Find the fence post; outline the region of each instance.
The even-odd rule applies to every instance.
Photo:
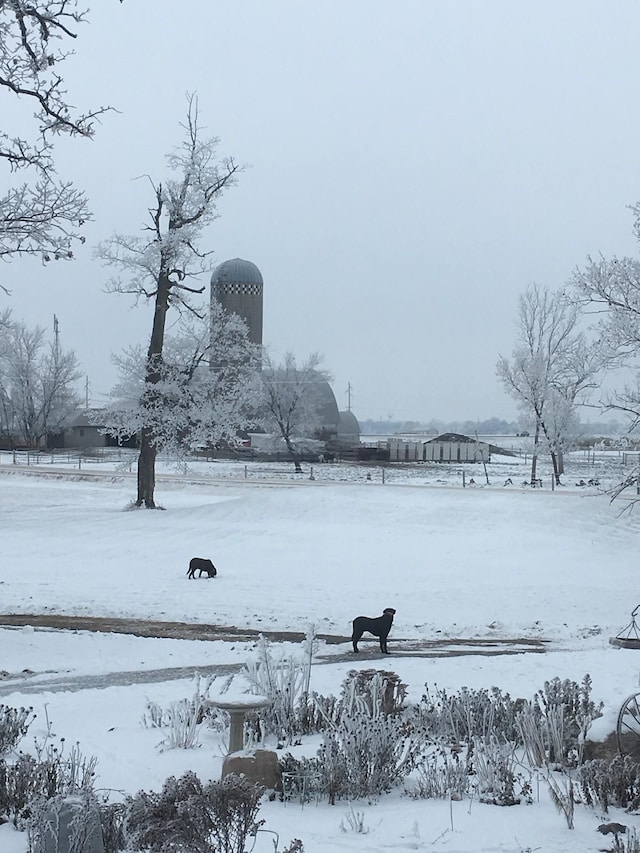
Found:
[[[315,480],[314,471],[313,467],[311,465],[310,471],[310,475],[309,479],[312,481],[314,481]]]
[[[464,469],[462,472],[462,483],[464,489],[466,486],[466,473]]]
[[[385,482],[385,470],[383,467],[382,472],[382,483],[384,486]]]
[[[81,455],[79,455],[78,458],[78,468],[80,471],[81,467]]]
[[[245,464],[244,469],[244,477],[246,480],[248,473],[247,464],[246,466]]]

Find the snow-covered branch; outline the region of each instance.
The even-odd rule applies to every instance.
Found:
[[[222,441],[232,444],[237,442],[238,431],[249,427],[257,402],[260,349],[249,341],[246,324],[236,315],[228,315],[219,307],[214,306],[211,327],[208,322],[185,316],[180,320],[176,334],[167,337],[162,358],[155,367],[160,379],[150,386],[146,380],[147,360],[142,347],[133,347],[114,359],[119,371],[119,382],[112,392],[111,404],[93,417],[106,428],[107,433],[119,438],[126,438],[146,428],[152,432],[155,449],[181,459],[194,447],[213,446]]]
[[[321,367],[323,358],[319,353],[313,353],[299,366],[292,353],[288,352],[280,363],[274,363],[267,352],[264,356],[261,375],[262,383],[262,422],[265,428],[275,430],[282,438],[292,459],[298,464],[298,457],[305,439],[311,439],[322,427],[321,411],[324,401],[321,388],[330,380],[330,373]]]
[[[11,185],[9,173],[5,177],[6,194],[0,198],[0,257],[7,259],[12,256],[41,253],[43,260],[71,258],[73,241],[80,240],[79,228],[90,218],[84,194],[70,183],[56,178],[53,139],[59,134],[89,138],[93,137],[95,122],[111,108],[103,107],[82,112],[71,107],[60,70],[61,65],[71,52],[66,45],[77,38],[76,27],[86,21],[87,10],[79,8],[77,0],[12,0],[0,3],[0,94],[34,108],[31,118],[34,122],[32,137],[28,139],[6,130],[0,133],[0,162],[10,172],[25,171],[33,174],[33,180]]]
[[[598,347],[591,344],[580,329],[578,307],[567,300],[563,293],[554,293],[537,285],[531,285],[520,298],[518,320],[518,340],[510,360],[502,356],[498,359],[496,371],[507,392],[517,401],[525,416],[533,422],[535,429],[534,446],[543,435],[551,456],[557,483],[562,472],[562,455],[576,433],[578,422],[576,406],[585,400],[589,390],[597,386],[597,376],[607,362],[607,358]],[[534,448],[531,479],[535,480],[536,452]]]

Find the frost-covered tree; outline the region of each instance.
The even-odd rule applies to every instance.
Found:
[[[640,259],[628,257],[596,258],[589,257],[584,267],[576,269],[570,280],[570,291],[576,303],[580,306],[594,319],[600,348],[609,357],[611,366],[626,366],[637,370],[640,353]],[[640,375],[636,372],[635,380],[624,385],[622,390],[613,392],[603,402],[605,410],[621,412],[628,417],[630,430],[640,425]],[[632,208],[634,220],[633,233],[640,241],[640,202]]]
[[[261,411],[261,421],[265,429],[274,431],[283,440],[289,454],[295,465],[297,471],[301,471],[300,456],[305,446],[305,441],[314,437],[322,427],[321,412],[323,404],[322,386],[331,379],[330,373],[321,368],[323,357],[317,353],[313,353],[299,366],[293,354],[288,351],[280,363],[274,363],[268,354],[264,356],[261,375],[263,390]]]
[[[56,336],[52,342],[46,342],[45,330],[40,327],[30,329],[23,322],[13,321],[6,315],[7,325],[0,325],[0,431],[9,442],[15,440],[31,448],[40,446],[48,433],[60,430],[66,420],[80,405],[81,399],[74,386],[82,374],[74,352],[62,350]]]
[[[179,460],[196,447],[213,445],[221,441],[231,444],[236,442],[239,431],[247,428],[253,421],[259,385],[260,348],[249,341],[247,326],[237,314],[228,314],[218,303],[213,303],[210,327],[207,321],[186,317],[180,319],[176,333],[165,337],[163,357],[158,368],[160,378],[154,386],[153,406],[145,396],[146,356],[142,347],[132,347],[114,360],[118,367],[120,380],[111,393],[112,403],[93,416],[104,426],[107,434],[122,439],[147,430],[154,436],[154,448]]]
[[[150,340],[146,355],[144,385],[140,404],[151,413],[162,404],[166,376],[163,361],[166,318],[170,307],[193,312],[190,299],[205,289],[196,279],[208,268],[208,253],[200,251],[199,244],[204,229],[217,218],[217,202],[225,190],[235,184],[240,167],[230,157],[216,161],[217,138],[201,138],[196,97],[190,95],[183,143],[166,158],[172,176],[163,183],[155,183],[149,178],[153,193],[148,222],[142,235],[115,235],[98,247],[96,256],[122,272],[110,280],[106,288],[111,291],[128,294],[151,301],[154,307]],[[158,446],[151,415],[141,428],[136,505],[154,509],[155,467]]]
[[[72,52],[70,46],[77,37],[77,26],[86,21],[87,11],[80,8],[75,0],[6,0],[0,3],[0,87],[6,107],[12,110],[20,130],[9,130],[5,121],[0,132],[0,162],[4,171],[2,182],[4,193],[0,198],[0,258],[38,253],[44,261],[73,257],[73,244],[80,239],[80,228],[90,217],[84,193],[68,181],[60,180],[56,174],[54,158],[54,139],[60,135],[89,138],[93,137],[95,121],[108,109],[103,107],[82,112],[71,105],[61,72],[61,65]]]
[[[517,402],[525,418],[533,422],[534,431],[531,473],[531,482],[536,480],[537,461],[541,440],[545,443],[552,460],[555,482],[559,484],[563,469],[562,456],[575,432],[578,420],[576,410],[588,389],[596,387],[596,375],[603,365],[603,359],[598,349],[590,346],[584,334],[579,328],[579,313],[577,307],[566,299],[562,293],[555,293],[535,284],[528,287],[519,300],[518,322],[518,339],[510,360],[500,355],[496,368],[498,376],[507,391]]]

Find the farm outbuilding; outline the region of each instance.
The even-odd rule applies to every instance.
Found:
[[[388,439],[389,451],[389,462],[432,462],[457,463],[490,461],[490,445],[471,437],[455,433],[446,433],[429,440],[409,440],[402,438],[392,438]]]

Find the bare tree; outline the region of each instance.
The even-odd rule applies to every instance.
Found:
[[[236,443],[239,431],[248,427],[253,421],[258,396],[260,348],[249,341],[247,324],[236,314],[228,314],[218,303],[213,303],[211,321],[182,316],[173,335],[166,335],[162,362],[159,369],[161,378],[155,387],[155,405],[149,407],[145,392],[146,357],[141,347],[133,347],[114,360],[119,369],[120,380],[112,392],[112,404],[92,414],[92,420],[104,426],[107,434],[123,440],[146,429],[153,434],[155,450],[169,453],[175,460],[181,460],[194,448],[212,446],[221,441],[231,444]]]
[[[595,377],[604,364],[599,350],[590,346],[579,328],[579,313],[577,308],[560,293],[554,293],[534,284],[520,297],[518,319],[518,340],[510,361],[501,355],[497,363],[497,374],[509,394],[514,397],[525,415],[534,421],[534,433],[531,472],[531,482],[535,483],[540,442],[544,438],[551,457],[555,481],[559,485],[563,467],[563,453],[577,423],[576,408],[585,392],[596,386]]]
[[[203,230],[218,217],[216,203],[225,190],[235,184],[240,167],[230,158],[215,161],[218,138],[201,139],[196,97],[189,95],[184,142],[166,158],[170,169],[175,176],[158,185],[149,178],[153,193],[153,202],[149,212],[150,221],[145,228],[146,234],[129,236],[116,234],[97,248],[96,255],[107,264],[124,271],[125,279],[117,276],[108,281],[107,289],[113,292],[126,293],[152,301],[154,308],[151,335],[146,357],[143,405],[150,411],[160,404],[160,386],[163,380],[163,354],[167,313],[170,307],[194,311],[189,299],[205,290],[197,281],[198,276],[208,268],[207,255],[197,248]],[[156,437],[150,424],[145,424],[141,431],[136,505],[154,509],[155,465],[157,453]]]
[[[282,362],[277,364],[265,353],[261,374],[263,389],[263,424],[265,428],[274,428],[283,440],[297,471],[301,472],[300,457],[306,440],[313,438],[323,426],[320,414],[323,403],[322,386],[332,378],[329,372],[321,368],[323,357],[317,353],[312,353],[299,367],[293,354],[286,353]]]
[[[68,46],[77,36],[75,27],[86,21],[87,11],[79,8],[76,0],[6,0],[0,3],[0,88],[8,99],[24,104],[32,114],[25,113],[24,123],[35,122],[30,139],[5,130],[0,132],[0,160],[6,168],[4,184],[7,188],[0,200],[0,258],[31,254],[39,254],[43,261],[72,257],[74,241],[84,242],[78,231],[90,217],[85,195],[70,182],[57,179],[54,160],[54,138],[60,134],[88,138],[93,137],[95,120],[109,109],[104,107],[80,113],[71,106],[59,67],[72,52]],[[10,173],[27,173],[27,180],[11,185]]]
[[[594,319],[600,347],[607,356],[611,367],[637,367],[637,360],[640,353],[640,260],[628,257],[607,259],[602,257],[596,259],[589,257],[584,267],[576,270],[570,280],[570,292],[577,304]],[[621,390],[612,392],[603,403],[605,411],[620,411],[628,417],[630,431],[640,426],[640,378],[636,377],[635,382],[625,383]],[[640,240],[640,203],[632,206],[635,236]]]
[[[71,351],[62,351],[57,338],[47,344],[44,329],[37,327],[30,329],[22,322],[12,322],[0,330],[0,431],[12,442],[16,437],[20,443],[32,448],[38,448],[49,433],[60,430],[68,417],[79,407],[81,399],[73,385],[82,376],[75,354]]]

